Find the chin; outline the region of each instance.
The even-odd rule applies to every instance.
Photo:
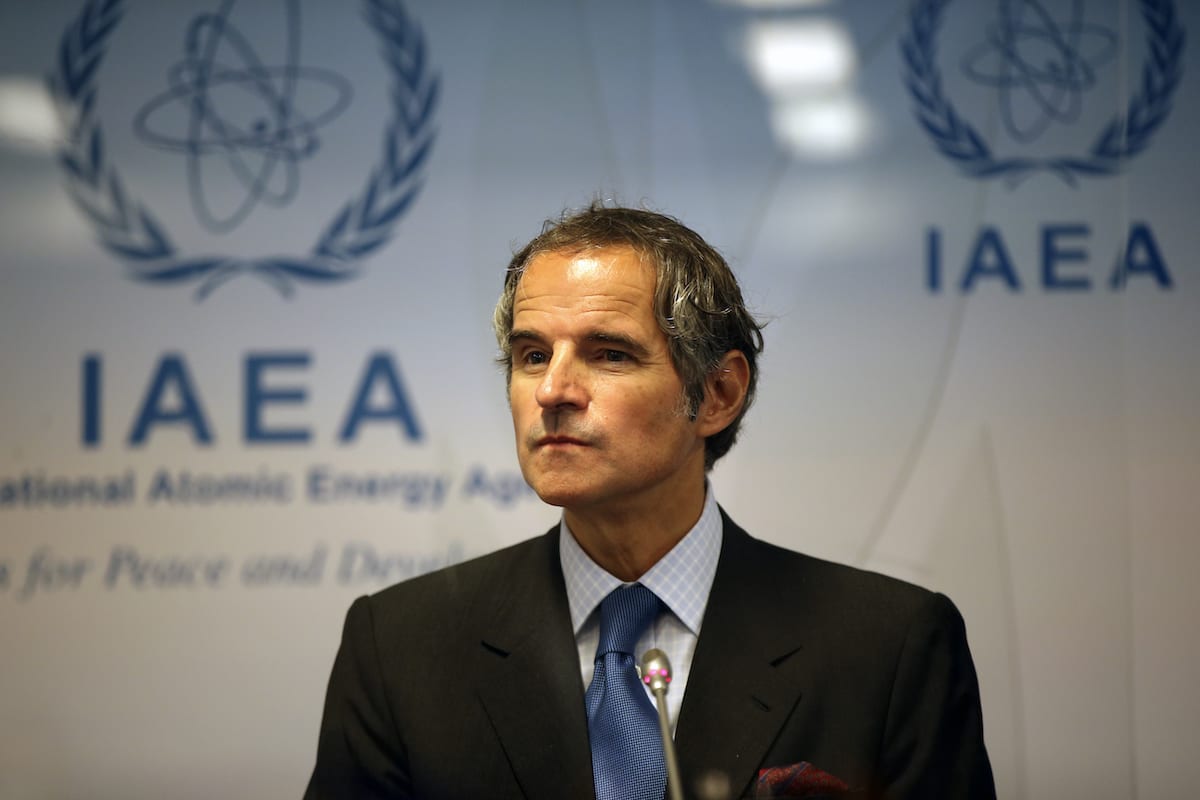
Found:
[[[548,505],[567,508],[578,507],[588,504],[594,497],[594,487],[588,486],[582,486],[568,482],[544,478],[540,480],[529,481],[531,486],[542,501]]]

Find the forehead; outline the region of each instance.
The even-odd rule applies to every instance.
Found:
[[[652,314],[653,298],[656,280],[655,270],[633,247],[619,245],[582,250],[550,251],[537,254],[531,258],[517,285],[514,300],[514,312],[519,314],[524,310],[547,310],[557,307],[568,307],[578,311],[600,310],[607,308],[628,313],[638,310]]]

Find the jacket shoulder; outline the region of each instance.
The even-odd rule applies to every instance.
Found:
[[[525,580],[531,571],[544,570],[547,566],[558,567],[558,530],[557,526],[544,534],[478,557],[394,584],[365,598],[377,620],[399,615],[409,618],[418,619],[450,613],[459,614],[510,586],[515,581]]]
[[[832,610],[828,617],[849,628],[866,627],[874,629],[904,627],[915,617],[927,615],[956,617],[957,612],[950,600],[941,594],[892,576],[811,556],[754,538],[726,517],[725,537],[731,568],[741,573],[735,580],[757,580],[774,587],[777,594],[777,608],[801,610],[810,618],[819,610]]]

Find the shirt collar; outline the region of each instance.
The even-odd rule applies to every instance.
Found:
[[[706,484],[705,504],[699,520],[681,540],[637,581],[654,592],[694,635],[698,635],[702,618],[718,562],[722,540],[722,520],[711,484]],[[564,519],[560,524],[560,562],[565,582],[573,630],[577,634],[600,603],[612,590],[624,583],[595,563],[584,551],[571,533]]]

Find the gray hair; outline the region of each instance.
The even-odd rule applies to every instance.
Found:
[[[501,352],[499,361],[511,382],[511,335],[516,289],[525,270],[536,255],[552,252],[574,253],[614,246],[629,246],[656,268],[656,279],[653,304],[658,323],[668,340],[670,356],[684,386],[684,410],[694,419],[704,399],[706,378],[717,369],[726,353],[735,349],[744,355],[749,365],[749,379],[744,406],[735,420],[723,430],[706,438],[705,464],[708,469],[733,446],[744,415],[754,400],[757,380],[757,357],[763,350],[761,326],[746,309],[737,281],[724,258],[696,233],[672,217],[640,209],[609,207],[595,201],[589,208],[575,213],[565,212],[558,220],[546,220],[541,233],[514,255],[505,274],[504,287],[494,313],[493,326]]]

